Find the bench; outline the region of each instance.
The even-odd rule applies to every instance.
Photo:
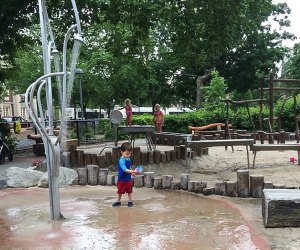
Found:
[[[200,147],[207,148],[205,147],[228,146],[245,146],[246,148],[247,154],[247,158],[248,168],[250,167],[249,154],[249,152],[248,147],[253,145],[254,143],[254,139],[228,139],[226,140],[207,140],[193,141],[189,141],[185,142],[186,149],[187,148]],[[186,156],[187,161],[187,165],[189,165],[191,156],[191,153],[189,159]],[[186,155],[188,154],[188,150],[186,150]]]
[[[258,151],[283,151],[288,150],[297,151],[298,153],[298,163],[300,166],[300,160],[299,162],[300,156],[300,144],[255,144],[251,146],[250,145],[250,150],[253,151],[254,155],[253,162],[253,169],[255,166],[256,155]]]

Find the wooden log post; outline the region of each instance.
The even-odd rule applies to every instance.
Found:
[[[154,189],[162,189],[162,177],[155,177],[154,180]]]
[[[162,178],[162,188],[165,189],[171,189],[171,183],[173,180],[173,176],[171,175],[163,175]]]
[[[195,192],[195,181],[189,181],[188,184],[188,192]]]
[[[107,181],[108,169],[102,168],[100,168],[99,171],[98,175],[99,185],[106,185]]]
[[[214,194],[215,192],[215,188],[213,187],[209,187],[211,188],[204,188],[203,191],[203,195],[207,196],[210,195]]]
[[[82,150],[76,150],[76,155],[78,166],[78,167],[82,168],[81,167],[85,166],[84,157],[84,151]]]
[[[153,151],[149,151],[147,152],[148,156],[148,162],[149,164],[153,164],[154,160],[153,162]]]
[[[264,189],[273,189],[273,183],[269,181],[265,181],[264,184]]]
[[[87,168],[78,168],[77,170],[79,179],[78,182],[79,185],[87,185]]]
[[[154,172],[144,172],[144,176],[145,176],[144,180],[145,182],[145,186],[149,188],[152,188],[154,184],[154,180],[155,174]]]
[[[76,150],[77,149],[77,145],[69,145],[70,159],[71,167],[73,168],[77,168],[80,166],[78,166]]]
[[[165,151],[166,159],[167,162],[170,162],[171,160],[171,156],[170,151]]]
[[[112,164],[112,155],[110,151],[106,151],[105,154],[106,164],[107,166],[111,166]]]
[[[224,181],[218,181],[216,182],[215,183],[215,194],[217,195],[226,196],[226,182]]]
[[[208,155],[209,153],[209,148],[203,148],[203,155]]]
[[[119,158],[119,148],[115,146],[115,147],[112,148],[112,155],[111,153],[112,164],[114,164],[114,165],[118,164]]]
[[[196,182],[195,183],[195,193],[202,193],[204,188],[207,188],[207,182],[198,181]]]
[[[99,166],[97,165],[87,165],[88,179],[88,184],[91,185],[97,185],[98,183],[98,178]]]
[[[85,166],[92,165],[92,161],[91,154],[90,153],[86,153],[85,152],[84,157]]]
[[[141,165],[141,152],[140,147],[134,147],[133,150],[133,165]]]
[[[171,150],[170,153],[170,160],[172,161],[176,161],[176,151],[175,150]]]
[[[203,147],[198,147],[198,156],[202,156],[203,154]]]
[[[134,187],[139,188],[144,187],[145,182],[144,181],[144,175],[137,175],[134,180]]]
[[[237,173],[237,189],[238,197],[240,197],[244,198],[249,197],[249,170],[238,170]]]
[[[186,160],[187,154],[186,149],[187,151],[187,149],[185,145],[180,145],[180,159],[185,160]]]
[[[180,175],[180,188],[184,190],[188,190],[188,183],[190,180],[190,174],[188,174],[184,173]]]
[[[148,157],[147,152],[141,152],[141,164],[143,165],[147,165],[148,163]]]
[[[171,189],[174,190],[179,190],[180,188],[180,181],[174,181],[174,179],[171,183]]]
[[[97,158],[99,168],[105,168],[106,164],[106,160],[105,155],[98,155]]]
[[[181,147],[179,146],[175,146],[176,158],[177,160],[181,159]]]
[[[226,184],[226,190],[227,196],[232,197],[236,197],[237,195],[237,182],[235,181],[227,181]]]
[[[106,185],[111,186],[115,185],[115,174],[108,174],[107,177]]]
[[[266,227],[300,227],[300,190],[294,189],[285,190],[265,189],[263,192],[262,213],[264,225]]]
[[[160,163],[160,159],[161,155],[159,150],[155,150],[154,153],[154,162],[155,164],[159,164]]]
[[[166,163],[167,162],[166,157],[166,155],[164,151],[162,152],[160,152],[160,159],[161,163]]]
[[[91,159],[92,165],[98,165],[98,163],[97,154],[91,154]]]
[[[251,197],[256,198],[261,198],[264,186],[264,176],[260,175],[250,175],[250,193]]]

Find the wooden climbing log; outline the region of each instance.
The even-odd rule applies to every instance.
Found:
[[[170,161],[176,161],[176,151],[175,150],[171,150],[170,153]]]
[[[181,147],[179,146],[175,146],[176,156],[176,158],[177,160],[181,158]]]
[[[77,155],[76,154],[77,145],[71,145],[69,146],[70,152],[69,150],[70,154],[70,159],[71,167],[73,168],[77,168],[79,167],[76,158]]]
[[[190,174],[188,174],[184,173],[180,175],[180,188],[184,190],[188,190],[188,183],[190,180]]]
[[[91,164],[94,165],[98,165],[98,163],[97,154],[91,154]]]
[[[98,155],[97,158],[99,168],[105,168],[106,164],[106,162],[105,155]]]
[[[166,159],[167,162],[170,162],[171,160],[171,158],[170,151],[165,151]]]
[[[154,153],[154,162],[155,164],[159,164],[160,163],[160,159],[161,155],[159,150],[155,150]]]
[[[148,158],[148,162],[149,164],[153,164],[154,160],[153,162],[153,151],[148,151],[147,154]]]
[[[87,185],[87,168],[78,168],[77,170],[79,179],[78,182],[79,185]]]
[[[173,176],[171,175],[163,175],[162,178],[162,188],[165,189],[171,189],[171,183],[173,180]]]
[[[144,187],[144,175],[136,175],[135,179],[134,180],[134,187],[135,187],[139,188]]]
[[[265,181],[264,184],[264,189],[273,189],[273,183],[269,181]]]
[[[99,185],[106,185],[107,181],[108,169],[102,168],[100,168],[99,171],[98,175],[98,179]]]
[[[211,188],[204,188],[203,191],[203,195],[207,196],[210,195],[214,194],[215,192],[215,188],[213,187],[209,187]]]
[[[174,179],[171,183],[171,189],[174,190],[179,190],[180,188],[180,181],[174,181]]]
[[[91,185],[97,185],[98,183],[98,178],[99,166],[97,165],[87,165],[88,179],[88,184]]]
[[[264,176],[260,175],[250,175],[250,196],[254,198],[260,198],[262,197],[262,193],[264,188]]]
[[[92,160],[91,155],[90,153],[86,153],[85,152],[84,157],[85,166],[91,165],[92,164]]]
[[[106,163],[107,166],[111,166],[112,164],[112,155],[110,151],[106,151],[105,153]]]
[[[112,164],[116,164],[114,165],[118,164],[119,158],[119,148],[115,146],[115,147],[112,148],[112,155],[111,153]]]
[[[162,189],[162,177],[155,177],[154,180],[154,189]]]
[[[188,192],[195,192],[195,181],[189,181],[188,184]]]
[[[249,197],[250,190],[249,189],[249,170],[238,170],[237,173],[237,189],[238,197],[242,197],[243,198]]]
[[[197,193],[202,193],[204,188],[208,187],[207,186],[207,182],[197,181],[195,183],[195,188],[194,192]]]
[[[152,188],[154,184],[154,180],[155,174],[154,172],[144,172],[144,174],[145,178],[144,176],[145,187]]]
[[[218,195],[226,196],[226,182],[224,181],[218,181],[216,182],[215,183],[215,194]]]
[[[187,149],[185,145],[180,145],[180,159],[185,160],[186,160],[187,155],[186,150]]]
[[[133,150],[133,164],[136,165],[141,165],[141,152],[140,147],[134,147]]]
[[[162,163],[166,163],[167,162],[166,157],[166,156],[165,152],[160,152],[160,160]]]
[[[85,166],[84,157],[84,151],[82,150],[76,150],[76,156],[78,167],[82,167]]]
[[[143,165],[147,165],[148,163],[148,156],[147,152],[141,152],[141,164]]]
[[[300,227],[300,190],[295,189],[291,189],[287,190],[288,189],[281,190],[277,189],[264,189],[263,192],[262,213],[264,225],[266,227]]]
[[[226,184],[226,192],[227,196],[232,197],[236,197],[237,195],[237,182],[235,181],[227,181]]]

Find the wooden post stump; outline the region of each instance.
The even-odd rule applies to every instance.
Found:
[[[199,147],[198,150],[198,156],[202,156],[203,154],[203,147]]]
[[[264,176],[260,175],[250,175],[250,193],[251,197],[256,198],[260,198],[262,197],[262,193],[264,186]]]
[[[269,181],[265,181],[264,184],[264,189],[273,189],[273,183]]]
[[[148,161],[148,157],[147,152],[141,152],[141,161],[142,165],[147,165]]]
[[[180,157],[182,160],[186,160],[187,155],[186,151],[187,149],[185,145],[180,145]]]
[[[167,162],[166,157],[166,156],[165,152],[160,152],[160,160],[162,163],[166,163]]]
[[[70,154],[70,159],[71,167],[73,168],[77,168],[79,167],[78,164],[76,157],[77,158],[76,148],[77,150],[77,145],[71,145],[69,146]]]
[[[87,168],[78,168],[77,170],[79,178],[78,183],[80,185],[87,185]]]
[[[160,163],[160,159],[161,155],[159,150],[155,150],[154,153],[154,162],[155,164],[159,164]]]
[[[240,197],[244,198],[249,197],[249,170],[238,170],[237,173],[237,187],[238,197]]]
[[[92,165],[92,161],[91,154],[90,153],[86,153],[85,152],[84,157],[85,166]]]
[[[115,185],[115,175],[113,174],[108,174],[107,176],[107,180],[106,185],[111,186]]]
[[[171,183],[171,189],[174,190],[179,190],[180,188],[180,181],[174,181],[174,179]]]
[[[154,189],[162,189],[162,177],[155,177],[154,180]]]
[[[195,193],[202,193],[204,188],[207,188],[207,182],[198,181],[196,182],[195,183]]]
[[[165,151],[166,159],[167,162],[170,162],[171,160],[171,156],[170,151]]]
[[[153,151],[149,151],[147,152],[148,156],[148,162],[149,164],[153,164],[154,160],[153,162]]]
[[[133,164],[136,165],[141,165],[141,154],[140,147],[134,147],[133,150]]]
[[[203,151],[203,155],[208,155],[209,153],[209,148],[204,148]]]
[[[106,164],[106,162],[105,155],[99,155],[97,156],[98,164],[99,168],[105,168]]]
[[[232,197],[236,197],[237,195],[237,182],[235,181],[227,181],[226,184],[226,190],[227,196]]]
[[[98,178],[99,166],[97,165],[87,165],[88,179],[88,184],[91,185],[97,185],[98,183]]]
[[[262,213],[264,225],[266,227],[300,227],[300,190],[294,189],[296,190],[280,190],[265,189],[263,192]]]
[[[117,147],[113,147],[112,150],[111,158],[112,160],[112,164],[118,164],[119,158],[119,148]]]
[[[215,188],[204,188],[203,191],[203,195],[205,195],[206,196],[211,195],[215,193]]]
[[[108,166],[112,165],[112,155],[110,151],[106,151],[108,152],[105,152],[106,161],[106,165]]]
[[[176,151],[175,150],[171,150],[170,153],[170,160],[172,161],[176,161]]]
[[[162,188],[165,189],[171,189],[171,183],[173,180],[173,176],[171,175],[163,175],[162,178]]]
[[[188,192],[195,192],[195,181],[189,181],[188,184]]]
[[[181,157],[181,147],[179,146],[175,146],[176,158],[178,161]]]
[[[99,170],[98,177],[99,181],[99,185],[106,185],[107,181],[108,169],[100,168]]]
[[[145,186],[149,188],[152,188],[154,184],[154,179],[155,173],[153,172],[144,172],[145,180]]]
[[[180,183],[180,188],[184,190],[188,190],[188,183],[190,180],[190,174],[181,174],[180,177],[180,181],[181,185]]]
[[[84,151],[82,150],[76,150],[76,155],[78,166],[78,167],[82,167],[85,166],[84,157]]]
[[[215,183],[215,194],[217,195],[226,196],[226,182],[224,181],[218,181],[216,182]]]
[[[144,187],[144,175],[137,175],[134,179],[134,187],[139,188]]]
[[[98,163],[97,154],[91,154],[91,157],[92,165],[98,165]]]

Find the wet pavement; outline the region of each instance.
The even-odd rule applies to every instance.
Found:
[[[221,201],[204,197],[181,192],[163,191],[143,188],[134,190],[134,208],[127,208],[125,198],[122,207],[112,208],[111,204],[115,199],[116,187],[91,186],[74,186],[60,189],[61,199],[61,210],[66,219],[62,221],[52,222],[49,215],[48,189],[35,188],[25,189],[6,189],[0,191],[0,249],[7,249],[143,249],[268,249],[267,244],[255,234],[250,226],[246,222],[237,209]],[[252,236],[256,235],[256,240]]]

